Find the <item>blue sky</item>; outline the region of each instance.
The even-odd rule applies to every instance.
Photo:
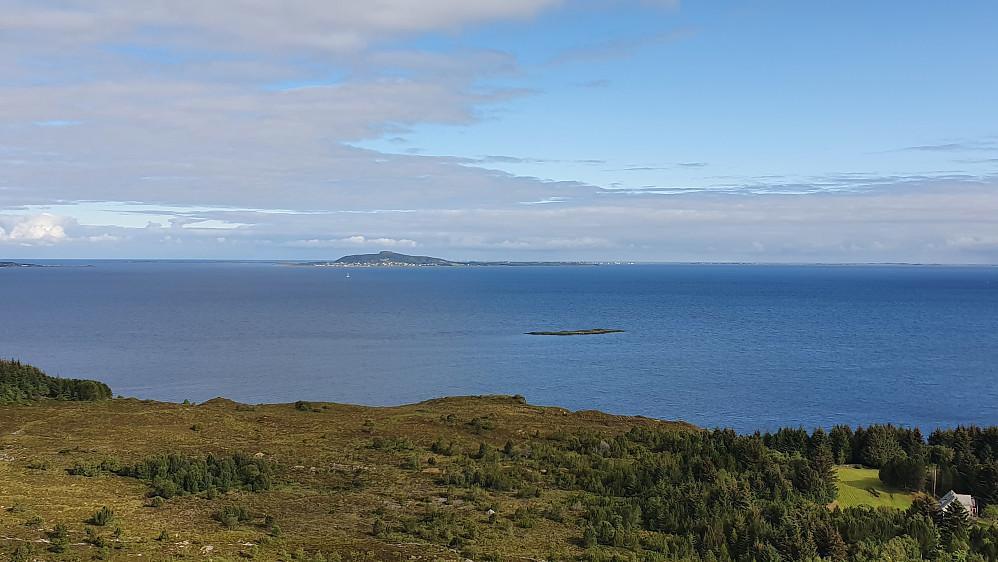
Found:
[[[0,258],[167,258],[324,259],[385,249],[459,259],[538,259],[667,261],[998,263],[998,41],[998,4],[991,2],[853,2],[552,0],[327,2],[307,0],[268,4],[233,0],[128,5],[109,0],[47,2],[7,0],[0,9]]]

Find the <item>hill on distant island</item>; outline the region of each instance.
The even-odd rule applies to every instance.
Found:
[[[290,262],[282,265],[321,266],[507,266],[566,266],[599,265],[595,262],[563,262],[533,261],[498,261],[494,262],[478,261],[454,261],[428,256],[414,256],[388,251],[382,251],[376,254],[362,254],[345,256],[333,261],[311,262]]]
[[[377,254],[365,254],[344,256],[333,263],[364,265],[364,264],[373,265],[405,264],[410,265],[428,265],[447,266],[458,265],[454,262],[434,257],[424,256],[413,256],[387,251],[382,251]]]

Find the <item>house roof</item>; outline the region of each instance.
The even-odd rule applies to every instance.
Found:
[[[955,499],[958,501],[966,508],[968,512],[973,512],[974,501],[972,496],[968,494],[956,494],[952,489],[939,500],[940,509],[945,512]]]

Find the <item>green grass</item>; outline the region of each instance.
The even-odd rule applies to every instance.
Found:
[[[911,504],[910,493],[886,486],[880,481],[878,469],[860,468],[842,466],[835,469],[838,476],[838,506],[842,508],[854,507],[860,505],[868,505],[872,507],[886,506],[901,509],[907,509]],[[870,489],[874,490],[876,494],[870,493]]]

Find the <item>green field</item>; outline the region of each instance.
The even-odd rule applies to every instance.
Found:
[[[880,480],[878,469],[856,468],[845,466],[835,467],[838,478],[838,506],[842,508],[853,507],[860,505],[868,505],[873,507],[886,506],[907,509],[911,504],[910,493],[885,486]],[[874,489],[877,495],[868,490]]]

